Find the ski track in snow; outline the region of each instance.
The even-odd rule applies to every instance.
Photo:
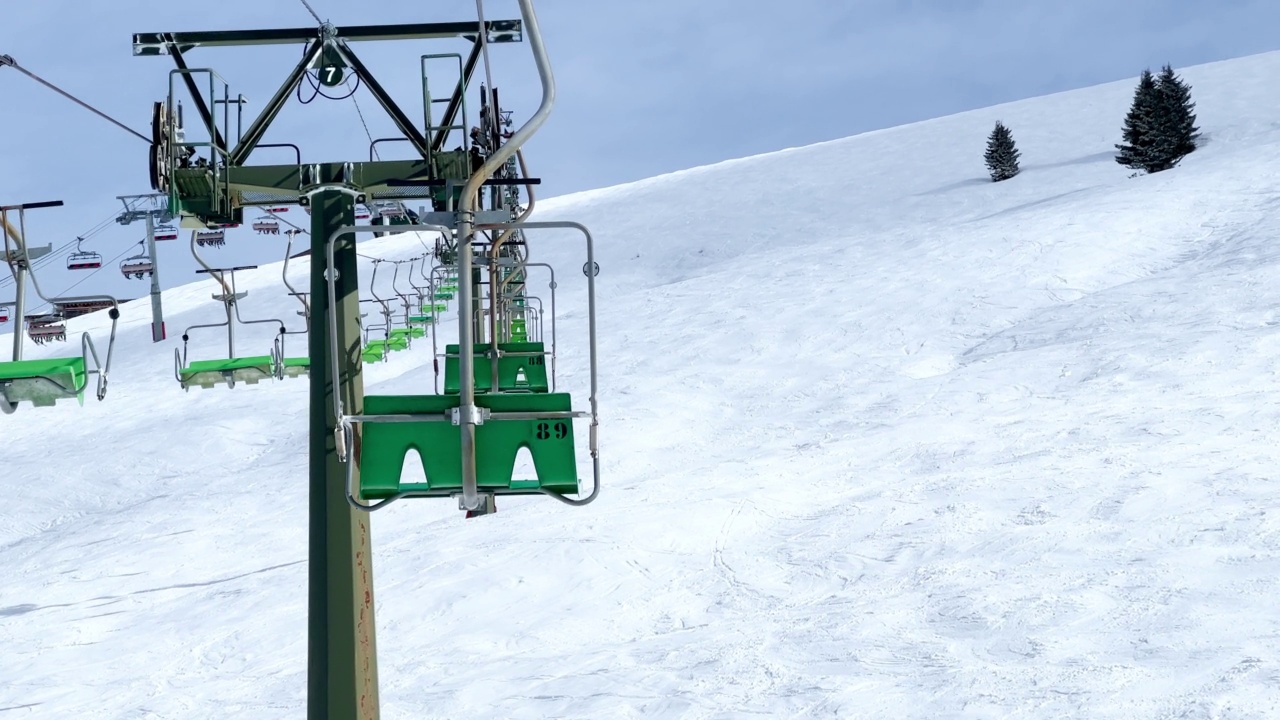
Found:
[[[465,522],[450,501],[405,501],[373,517],[381,695],[383,718],[538,717],[1264,718],[1280,716],[1280,520],[1275,512],[1280,342],[1280,194],[1280,100],[1273,91],[1280,53],[1188,69],[1206,142],[1175,171],[1133,179],[1110,159],[1133,83],[1099,86],[541,202],[538,218],[582,220],[598,238],[603,494],[586,510],[537,499],[501,499],[498,515]],[[174,341],[150,344],[146,302],[126,305],[108,399],[0,417],[8,502],[0,512],[0,718],[298,717],[306,705],[306,381],[181,392],[172,376]],[[586,404],[585,287],[582,240],[570,233],[534,233],[533,256],[558,268],[559,383]],[[431,350],[422,343],[364,371],[367,392],[425,392],[431,385]],[[1023,153],[1024,173],[996,186],[983,180],[979,142],[997,118],[1009,125]],[[240,275],[245,316],[297,318],[274,265]],[[170,329],[219,318],[206,281],[165,292]],[[397,236],[362,243],[362,253],[407,258],[422,249],[415,237]],[[196,331],[192,358],[218,356],[224,338]],[[103,336],[105,317],[73,319],[70,330]],[[248,330],[239,347],[265,351],[270,337]],[[310,268],[305,259],[289,269],[300,284]],[[65,349],[28,346],[29,358]],[[456,332],[449,314],[440,341]]]

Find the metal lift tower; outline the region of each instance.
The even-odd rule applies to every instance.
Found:
[[[310,427],[308,720],[378,718],[379,710],[369,515],[352,507],[346,492],[347,473],[352,471],[335,413],[335,398],[348,413],[362,413],[361,342],[354,207],[367,201],[425,199],[444,200],[448,211],[433,212],[425,222],[455,230],[462,248],[462,305],[470,303],[470,238],[476,223],[486,221],[483,212],[455,212],[454,200],[476,173],[466,150],[444,150],[449,133],[466,134],[465,124],[457,120],[469,82],[487,43],[521,42],[527,29],[540,70],[547,66],[530,0],[520,0],[522,20],[386,25],[308,27],[266,30],[139,33],[132,38],[135,56],[169,55],[176,67],[169,73],[168,98],[153,108],[151,179],[154,189],[168,196],[168,209],[187,228],[214,228],[243,222],[244,207],[298,203],[311,206],[311,236]],[[251,166],[248,161],[283,106],[307,74],[331,88],[353,73],[394,121],[415,156],[410,160],[304,162],[299,149],[292,145],[295,163]],[[354,51],[356,43],[385,40],[418,41],[457,38],[470,42],[469,53],[457,55],[459,76],[440,120],[433,119],[425,71],[430,56],[422,56],[425,124],[420,128],[390,96]],[[303,55],[256,118],[244,130],[228,107],[242,104],[213,69],[188,67],[187,54],[196,49],[271,44],[303,44]],[[179,88],[189,93],[194,128],[180,128]],[[474,438],[477,410],[473,403],[461,413],[463,430]],[[549,111],[551,91],[545,85],[538,125]],[[471,386],[470,352],[464,352],[463,385]],[[464,308],[466,331],[462,345],[469,348],[472,313]],[[329,348],[334,339],[341,350],[335,362]],[[329,274],[335,274],[336,293],[330,294]]]

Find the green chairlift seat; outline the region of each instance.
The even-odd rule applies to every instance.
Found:
[[[544,343],[538,342],[509,342],[497,344],[500,351],[514,353],[541,353],[537,355],[502,356],[498,360],[498,392],[503,393],[548,393],[549,387]],[[489,344],[474,344],[475,389],[479,393],[492,392],[492,378],[491,359],[484,354],[489,348]],[[460,393],[460,368],[459,345],[453,344],[445,346],[445,375],[444,392],[451,395]]]
[[[298,357],[296,358],[284,358],[283,363],[283,376],[286,378],[292,378],[308,376],[310,367],[310,357]]]
[[[236,381],[254,385],[261,380],[274,377],[273,369],[274,365],[271,355],[251,357],[195,361],[185,368],[179,369],[179,379],[184,388],[193,385],[208,389],[222,383],[232,387]]]
[[[53,406],[57,400],[75,398],[83,405],[83,395],[87,382],[86,364],[83,355],[71,358],[42,359],[0,363],[0,393],[13,405],[25,401],[37,407]]]
[[[411,336],[408,328],[397,328],[391,330],[387,341],[387,346],[389,350],[393,351],[408,350]]]
[[[436,314],[445,312],[447,309],[447,304],[443,303],[432,303],[421,306],[421,312]]]
[[[425,330],[420,327],[406,327],[404,328],[396,328],[390,331],[390,335],[393,339],[398,338],[403,338],[408,340],[425,337]]]
[[[393,334],[389,339],[383,340],[372,340],[367,344],[362,352],[366,361],[375,362],[382,359],[390,352],[408,349],[408,338],[395,335],[393,330]],[[370,355],[378,355],[373,358],[368,357]]]
[[[407,492],[424,495],[447,496],[462,492],[460,429],[447,420],[438,421],[381,423],[367,422],[362,425],[359,491],[365,500],[379,500]],[[542,488],[563,494],[577,493],[579,489],[572,420],[566,419],[542,420],[506,420],[490,418],[476,428],[476,471],[478,490],[503,495],[539,494]],[[422,395],[414,396],[365,396],[364,415],[399,414],[443,414],[459,406],[460,396]],[[572,402],[568,393],[476,396],[476,405],[494,412],[570,412]],[[418,451],[426,478],[426,482],[401,482],[404,459],[410,449]],[[535,467],[535,478],[514,478],[515,457],[521,448],[528,448]]]
[[[454,299],[454,292],[448,292],[440,290],[436,290],[433,294],[432,300],[439,300],[450,301]]]
[[[434,315],[430,314],[424,314],[420,315],[410,315],[407,322],[411,325],[431,325],[434,321]]]

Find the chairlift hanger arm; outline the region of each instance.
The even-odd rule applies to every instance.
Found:
[[[256,269],[260,266],[236,266],[238,267],[224,268],[217,268],[199,269],[195,270],[195,274],[221,273],[226,272],[233,272]]]
[[[10,55],[0,55],[0,67],[9,66],[79,105],[120,128],[138,137],[151,145],[151,139],[127,126],[67,92],[31,72],[22,66]]]
[[[25,210],[64,206],[64,202],[59,199],[54,201],[45,201],[30,203],[26,203],[14,205],[0,206],[0,211]]]
[[[136,33],[133,37],[133,51],[135,56],[154,56],[168,54],[175,48],[216,47],[297,43],[315,40],[318,34],[317,27],[312,27],[250,30],[181,32],[173,33]],[[389,24],[340,27],[333,28],[337,37],[352,41],[470,38],[478,37],[482,27],[479,22],[452,22],[446,23]],[[523,40],[522,20],[493,20],[485,23],[487,41],[491,43],[518,42]]]

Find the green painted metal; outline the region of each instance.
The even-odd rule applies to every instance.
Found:
[[[183,384],[188,386],[193,385],[208,389],[220,384],[230,385],[232,381],[248,384],[255,384],[264,379],[274,378],[273,370],[274,362],[270,355],[250,357],[195,361],[179,371],[179,376]]]
[[[415,325],[431,325],[434,321],[434,316],[431,314],[424,314],[422,315],[412,315],[408,317],[408,323]]]
[[[219,189],[224,182],[234,196],[237,207],[269,205],[296,201],[301,180],[301,168],[297,165],[260,165],[219,168]],[[431,164],[420,159],[350,163],[352,182],[372,197],[383,199],[422,199],[430,196],[434,188],[419,186],[394,186],[388,183],[403,179],[423,179],[432,177]],[[171,173],[184,211],[220,220],[225,211],[213,205],[215,190],[213,171],[208,168],[172,168]],[[337,182],[343,178],[343,163],[318,164],[321,182]]]
[[[434,291],[432,299],[437,300],[452,301],[455,295],[453,292],[439,291]]]
[[[137,33],[133,34],[133,52],[135,56],[154,56],[168,53],[167,44],[171,42],[184,51],[194,47],[234,46],[301,43],[316,38],[316,27],[300,28],[156,33],[158,32]],[[433,39],[442,39],[478,35],[482,25],[477,22],[427,23],[388,25],[342,26],[335,27],[336,35],[348,41]],[[488,43],[520,42],[523,36],[522,20],[493,20],[486,23]]]
[[[289,378],[295,378],[309,375],[310,365],[310,358],[306,357],[300,357],[296,358],[284,358],[282,365],[284,377]]]
[[[376,500],[407,491],[445,496],[461,491],[460,428],[445,420],[437,422],[367,423],[362,427],[360,492],[365,499]],[[477,485],[484,491],[505,495],[536,494],[543,488],[566,494],[579,492],[572,422],[568,420],[505,420],[490,418],[476,428]],[[459,406],[460,396],[422,395],[418,396],[366,396],[365,411],[369,414],[443,414]],[[493,412],[563,412],[571,410],[571,395],[564,393],[531,395],[477,395],[476,404]],[[401,482],[402,470],[407,452],[417,450],[427,479],[425,483]],[[528,448],[535,468],[535,478],[514,478],[514,465],[519,449]]]
[[[71,358],[42,359],[0,363],[0,393],[12,404],[25,401],[37,407],[53,406],[57,400],[75,398],[83,405],[83,393],[88,381],[84,357],[78,356]]]
[[[337,307],[330,307],[327,274],[326,241],[338,227],[355,224],[353,198],[335,190],[323,190],[312,197],[310,295],[314,319],[309,335],[310,379],[308,622],[307,720],[376,720],[379,716],[379,702],[370,523],[369,515],[351,508],[346,497],[346,466],[338,458],[335,441],[334,393],[340,393],[348,413],[363,412],[363,390],[358,266],[355,237],[347,234],[334,242]],[[330,312],[336,315],[339,348],[336,388],[330,350]]]
[[[540,342],[510,342],[497,344],[500,351],[515,353],[543,353],[536,356],[503,356],[498,359],[498,392],[548,393],[549,385],[544,344]],[[474,347],[475,353],[475,392],[492,392],[492,360],[485,354],[491,346],[477,343]],[[459,346],[451,343],[445,350],[445,372],[444,391],[447,395],[460,393]]]
[[[425,337],[425,329],[418,327],[394,328],[390,334],[393,339],[403,339],[410,342],[413,339]]]

